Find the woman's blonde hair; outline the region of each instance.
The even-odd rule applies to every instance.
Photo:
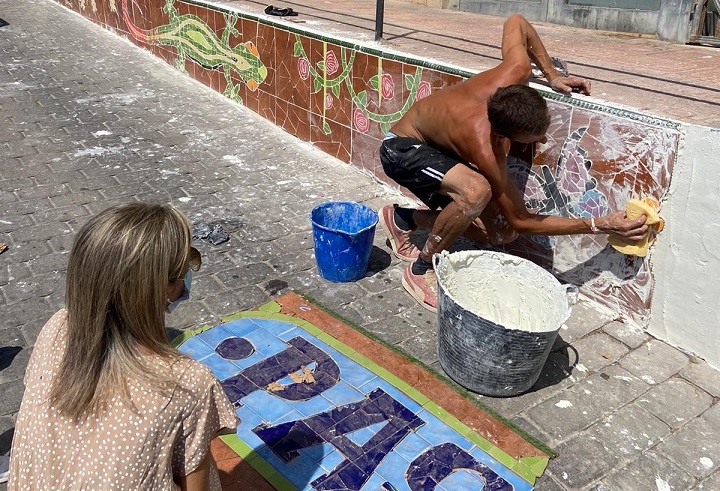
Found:
[[[127,379],[144,380],[161,385],[165,382],[143,363],[144,354],[155,354],[171,359],[178,356],[169,343],[166,332],[164,315],[167,302],[167,289],[169,282],[185,275],[190,263],[191,229],[187,217],[169,205],[131,203],[106,209],[86,223],[78,233],[69,257],[66,285],[66,305],[68,316],[66,349],[50,395],[51,405],[67,416],[77,419],[91,412],[102,410],[114,396],[129,398]]]

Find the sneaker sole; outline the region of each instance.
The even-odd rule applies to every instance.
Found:
[[[424,294],[418,294],[415,290],[407,281],[404,275],[401,281],[403,286],[406,290],[422,307],[431,312],[437,313],[437,308],[432,306],[433,305],[427,304],[424,300]]]
[[[416,260],[419,255],[415,257],[406,256],[401,254],[397,252],[398,247],[393,239],[393,235],[391,231],[384,218],[385,217],[380,217],[379,223],[388,240],[390,244],[391,249],[394,255],[399,259],[406,262],[412,262]]]

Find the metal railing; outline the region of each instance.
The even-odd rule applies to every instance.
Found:
[[[377,0],[376,5],[375,33],[375,41],[379,41],[382,37],[383,33],[384,5],[384,0]]]

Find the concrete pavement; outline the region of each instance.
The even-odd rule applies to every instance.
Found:
[[[218,222],[230,233],[230,241],[215,247],[200,242],[205,264],[194,283],[192,298],[169,318],[173,330],[216,322],[223,316],[257,306],[290,289],[304,293],[437,370],[436,317],[415,304],[400,285],[403,264],[390,255],[381,231],[377,231],[369,275],[355,284],[331,284],[319,278],[315,269],[308,212],[315,204],[332,200],[355,200],[376,208],[405,198],[316,149],[293,138],[254,113],[232,103],[141,50],[49,0],[0,0],[0,16],[11,23],[0,30],[0,240],[11,247],[0,259],[0,452],[7,452],[23,390],[22,377],[38,331],[53,312],[62,306],[67,253],[75,232],[93,214],[112,204],[136,200],[171,202],[195,221]],[[481,398],[482,402],[560,452],[537,485],[538,490],[720,490],[720,374],[701,361],[598,313],[589,303],[577,304],[536,387],[525,395],[507,399]]]

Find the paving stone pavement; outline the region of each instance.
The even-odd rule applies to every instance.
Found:
[[[38,330],[63,303],[65,264],[73,236],[89,217],[110,205],[134,200],[171,202],[193,220],[220,223],[232,238],[218,247],[198,242],[205,263],[194,284],[192,298],[169,317],[169,328],[179,330],[217,321],[223,316],[256,306],[292,289],[308,295],[435,369],[440,369],[436,351],[436,317],[417,306],[400,285],[403,264],[391,255],[381,231],[377,232],[368,277],[352,284],[331,284],[318,277],[314,265],[309,209],[329,200],[356,200],[376,209],[403,196],[287,134],[245,108],[233,104],[136,47],[48,0],[0,0],[0,16],[11,23],[0,30],[0,240],[10,247],[0,258],[0,450],[7,453],[23,390],[22,379]],[[560,452],[536,487],[540,490],[720,490],[720,374],[701,361],[604,315],[582,301],[566,324],[537,385],[527,394],[505,399],[478,397],[482,402]]]

